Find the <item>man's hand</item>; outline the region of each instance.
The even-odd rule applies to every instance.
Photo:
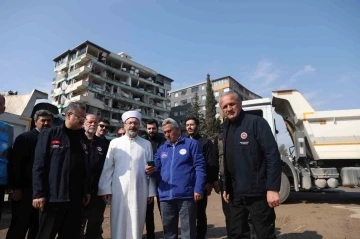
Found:
[[[148,197],[147,202],[149,203],[147,204],[151,204],[154,200],[154,197]]]
[[[220,193],[220,185],[219,181],[215,181],[213,184],[214,191],[218,194]]]
[[[210,196],[212,191],[212,187],[213,189],[212,184],[208,183],[206,183],[205,188],[205,190],[207,194],[207,196]]]
[[[12,196],[12,200],[17,201],[21,200],[22,196],[22,190],[20,189],[15,189],[17,190],[13,190]]]
[[[149,175],[153,174],[155,171],[155,167],[147,165],[146,164],[145,171],[147,175]]]
[[[41,213],[43,211],[45,206],[46,200],[46,198],[45,197],[41,198],[33,199],[33,203],[32,204],[34,208],[39,209],[40,209]]]
[[[223,193],[223,198],[226,203],[229,203],[229,194],[225,193],[227,192],[225,190]]]
[[[197,202],[203,198],[203,195],[202,195],[198,193],[194,192],[194,198],[195,204]]]
[[[267,201],[270,208],[272,208],[276,207],[280,205],[280,199],[279,192],[275,191],[273,191],[269,190],[268,192],[267,190]]]
[[[83,205],[86,206],[87,206],[90,201],[91,197],[91,195],[90,194],[86,194],[86,195],[83,200]]]
[[[112,195],[110,194],[106,195],[103,195],[102,197],[104,201],[104,202],[109,203],[111,200]]]

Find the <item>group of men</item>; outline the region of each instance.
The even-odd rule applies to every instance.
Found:
[[[181,219],[181,238],[205,238],[207,233],[207,219],[206,215],[207,199],[213,188],[217,194],[221,192],[228,238],[250,238],[249,216],[255,236],[260,239],[275,238],[275,215],[274,208],[280,204],[279,196],[281,172],[281,160],[277,145],[269,125],[263,118],[246,113],[242,109],[242,102],[235,92],[230,91],[220,97],[220,106],[226,118],[221,126],[219,134],[213,141],[199,134],[199,119],[190,116],[185,121],[187,136],[182,136],[179,126],[175,120],[168,118],[162,121],[163,139],[158,132],[159,126],[156,120],[147,121],[147,135],[140,137],[139,132],[142,120],[141,115],[138,111],[127,111],[122,116],[124,127],[118,131],[119,137],[109,141],[104,138],[110,123],[106,120],[98,120],[95,115],[86,115],[85,106],[79,103],[71,103],[66,110],[64,125],[51,128],[52,115],[45,111],[37,112],[34,117],[36,129],[21,135],[15,140],[10,161],[10,184],[13,191],[13,202],[12,206],[13,218],[6,238],[24,238],[29,228],[29,238],[75,238],[79,238],[87,220],[86,238],[99,238],[102,232],[103,214],[107,203],[110,204],[111,239],[141,238],[145,224],[148,239],[155,238],[154,217],[154,198],[156,198],[163,226],[163,239],[178,239],[178,223]]]

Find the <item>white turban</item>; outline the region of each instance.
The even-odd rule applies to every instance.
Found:
[[[137,111],[128,111],[122,114],[122,120],[125,124],[125,121],[129,118],[137,118],[141,123],[141,114]]]

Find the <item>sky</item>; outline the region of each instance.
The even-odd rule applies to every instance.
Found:
[[[50,93],[54,66],[53,59],[67,49],[71,49],[85,40],[89,40],[112,52],[126,52],[133,60],[173,79],[172,89],[177,89],[205,81],[208,72],[212,79],[230,75],[247,88],[263,97],[271,97],[272,90],[296,89],[303,93],[315,110],[334,110],[359,108],[360,97],[356,96],[360,89],[360,1],[310,0],[297,1],[279,0],[270,1],[230,0],[144,0],[74,1],[70,0],[54,1],[42,0],[36,1],[0,0],[0,65],[3,69],[0,73],[0,91],[12,90],[20,93],[28,93],[35,88]],[[277,116],[278,138],[279,143],[290,144],[289,138],[281,119]]]

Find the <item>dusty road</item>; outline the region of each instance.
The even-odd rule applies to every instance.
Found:
[[[299,193],[292,193],[288,201],[276,209],[277,218],[276,223],[277,233],[277,237],[281,239],[360,239],[360,189],[342,189],[325,192]],[[208,210],[208,234],[207,238],[225,238],[226,234],[219,195],[213,194],[209,197]],[[0,225],[0,239],[5,238],[7,229],[11,215],[8,209],[3,214],[3,221]],[[107,208],[104,225],[104,238],[110,238],[109,227],[109,209]],[[156,205],[155,210],[157,238],[162,238],[160,219]]]

